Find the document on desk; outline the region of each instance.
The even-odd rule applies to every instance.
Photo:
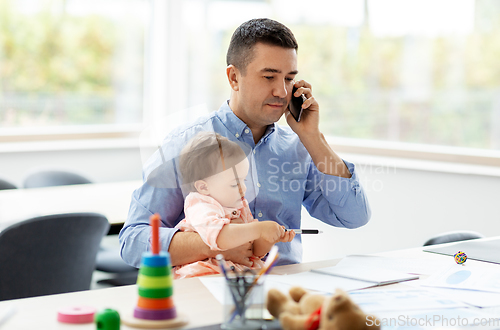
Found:
[[[376,286],[376,284],[372,282],[362,281],[343,277],[339,277],[310,271],[295,274],[285,275],[270,275],[266,281],[272,282],[283,285],[296,286],[300,286],[306,289],[327,293],[334,293],[337,288],[343,289],[345,291],[352,291]]]
[[[410,289],[408,290],[365,290],[348,293],[354,302],[360,306],[360,308],[369,313],[376,313],[384,311],[403,311],[432,309],[468,307],[466,304],[458,300],[451,299],[425,289]]]
[[[339,266],[335,266],[311,270],[311,272],[338,277],[372,283],[375,285],[383,285],[418,279],[419,275],[405,273],[388,269],[376,267],[368,267],[356,265]]]
[[[473,290],[500,293],[500,271],[496,270],[497,269],[472,267],[469,265],[454,265],[443,271],[435,274],[422,282],[422,286],[439,287],[469,290]]]
[[[436,260],[431,258],[428,259],[424,258],[404,258],[386,257],[370,255],[350,255],[343,258],[338,262],[336,266],[357,266],[361,265],[364,267],[383,268],[389,270],[398,271],[403,273],[414,274],[431,275],[448,267],[440,260]]]
[[[500,307],[500,293],[483,291],[467,290],[456,289],[452,288],[435,287],[425,286],[418,282],[412,283],[408,285],[420,288],[423,287],[428,290],[449,298],[460,301],[472,306],[481,308],[496,307]]]

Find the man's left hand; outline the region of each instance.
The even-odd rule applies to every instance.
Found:
[[[285,115],[288,124],[297,135],[302,139],[307,136],[314,134],[320,134],[319,129],[319,104],[313,96],[312,93],[312,86],[304,80],[297,80],[294,85],[297,89],[293,96],[300,97],[301,94],[304,94],[306,98],[302,106],[303,110],[300,121],[298,123],[291,114],[289,110],[286,111]]]

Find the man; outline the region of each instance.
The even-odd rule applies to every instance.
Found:
[[[166,137],[161,148],[145,165],[143,186],[134,192],[128,218],[120,234],[121,256],[127,263],[139,267],[142,252],[149,249],[149,216],[154,213],[160,213],[163,226],[160,231],[162,249],[170,252],[172,265],[180,265],[213,257],[222,251],[211,251],[196,232],[181,232],[173,227],[184,218],[182,184],[178,179],[175,159],[186,142],[199,131],[213,131],[249,147],[250,169],[247,179],[247,194],[254,194],[249,207],[257,220],[273,220],[289,229],[300,228],[301,204],[314,217],[333,226],[355,228],[367,223],[371,214],[367,199],[357,179],[354,165],[344,161],[332,150],[319,130],[319,106],[312,94],[312,85],[303,80],[294,81],[297,74],[297,43],[291,31],[281,23],[268,19],[254,19],[242,24],[233,34],[227,54],[227,77],[232,90],[230,100],[224,103],[219,110],[187,126],[176,129]],[[290,243],[278,243],[280,254],[279,264],[299,263],[302,259],[301,235],[293,237],[294,232],[289,232]],[[251,247],[250,243],[222,252],[227,260],[250,266]],[[290,114],[287,108],[292,96],[293,85],[297,88],[295,96],[305,95],[302,118],[298,123]],[[276,124],[284,114],[289,127],[281,127]]]

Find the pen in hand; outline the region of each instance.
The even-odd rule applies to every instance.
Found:
[[[296,233],[294,234],[319,234],[323,233],[323,231],[315,229],[286,229],[286,231],[291,230],[292,230]]]

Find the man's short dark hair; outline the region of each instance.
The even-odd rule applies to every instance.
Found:
[[[260,42],[265,44],[298,50],[298,44],[291,30],[283,24],[273,20],[264,18],[250,20],[240,25],[235,31],[232,36],[226,57],[227,65],[233,65],[245,75],[247,66],[252,60],[254,55],[253,48],[256,43]]]

